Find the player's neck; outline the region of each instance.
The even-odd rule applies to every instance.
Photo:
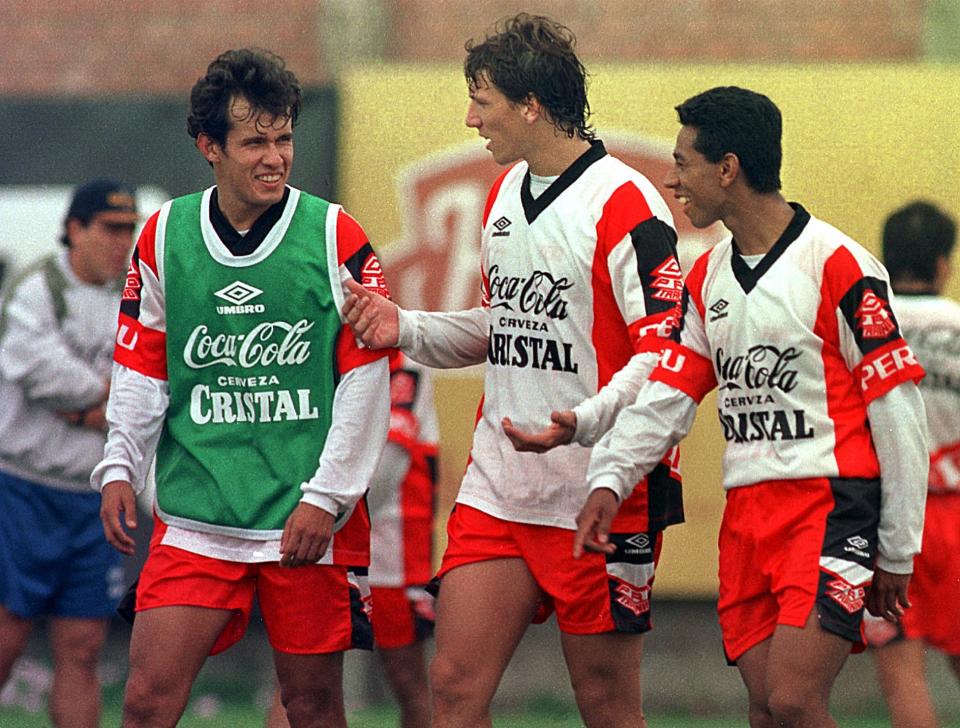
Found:
[[[550,128],[550,137],[545,137],[541,143],[535,145],[534,149],[526,157],[531,174],[543,177],[554,177],[561,174],[589,149],[591,143],[578,137],[570,138],[555,129]]]
[[[782,235],[793,218],[795,211],[779,193],[767,194],[753,194],[742,204],[736,205],[729,214],[723,217],[723,222],[733,235],[740,253],[747,256],[764,254],[769,251]]]

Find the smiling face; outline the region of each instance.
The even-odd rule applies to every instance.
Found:
[[[223,146],[205,134],[199,134],[197,141],[198,148],[213,166],[221,209],[236,229],[247,230],[259,216],[271,206],[282,200],[293,162],[293,139],[291,119],[253,111],[245,98],[234,98],[230,106],[231,124]]]
[[[721,183],[721,162],[713,163],[693,147],[698,134],[696,128],[689,126],[683,126],[678,134],[674,152],[674,166],[664,180],[665,186],[672,190],[676,198],[682,205],[683,210],[694,226],[698,228],[706,228],[721,218],[722,204],[724,197],[724,189]]]
[[[505,165],[526,157],[527,149],[530,142],[530,132],[529,125],[524,115],[524,105],[511,102],[497,87],[490,83],[485,74],[481,74],[476,83],[471,85],[469,89],[470,101],[465,121],[466,125],[477,130],[480,136],[488,140],[486,147],[491,153],[498,164]]]

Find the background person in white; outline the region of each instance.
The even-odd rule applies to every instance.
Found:
[[[76,188],[64,222],[63,251],[31,266],[9,286],[0,316],[0,680],[3,685],[24,648],[36,618],[47,616],[55,672],[48,711],[55,726],[98,726],[100,719],[100,689],[98,663],[108,624],[123,589],[120,557],[105,541],[99,522],[99,496],[89,490],[89,474],[102,456],[106,426],[104,411],[108,389],[119,294],[129,261],[137,215],[133,189],[113,179],[95,179]]]
[[[882,239],[883,255],[897,299],[897,315],[904,336],[928,374],[919,384],[926,408],[931,463],[921,552],[914,558],[914,572],[910,585],[910,606],[897,625],[880,620],[867,621],[867,637],[874,650],[880,682],[895,728],[937,728],[936,710],[926,679],[926,659],[928,647],[946,654],[955,675],[960,679],[960,447],[960,305],[942,294],[954,269],[951,260],[956,241],[956,221],[932,203],[917,200],[895,211],[885,220]]]

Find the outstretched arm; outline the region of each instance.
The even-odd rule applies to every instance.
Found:
[[[350,294],[345,299],[342,311],[355,336],[368,348],[377,349],[395,347],[399,339],[399,307],[391,300],[369,290],[351,278],[344,283]]]

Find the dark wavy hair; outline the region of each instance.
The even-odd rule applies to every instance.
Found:
[[[779,109],[767,96],[753,91],[733,86],[714,88],[692,97],[675,107],[681,124],[695,128],[697,133],[694,149],[705,156],[710,163],[718,163],[726,153],[736,154],[750,186],[759,193],[775,192],[781,188],[780,171],[782,160],[782,118]]]
[[[937,258],[942,257],[949,258],[955,245],[957,229],[954,219],[929,202],[915,201],[893,212],[884,223],[882,238],[882,248],[884,261],[894,285],[899,281],[911,279],[932,283],[937,275]]]
[[[464,72],[470,89],[476,88],[484,76],[513,103],[522,103],[532,94],[545,109],[554,126],[571,138],[595,139],[594,131],[587,121],[591,113],[586,91],[587,72],[574,50],[577,39],[569,28],[546,17],[521,13],[497,23],[490,34],[480,42],[469,40],[465,46],[467,54],[464,64]]]
[[[231,126],[229,112],[233,97],[242,97],[251,105],[251,118],[263,112],[281,119],[289,118],[295,126],[302,104],[302,88],[295,75],[286,68],[285,61],[279,56],[267,50],[256,48],[245,48],[225,51],[209,64],[205,75],[196,82],[191,91],[187,123],[188,133],[195,139],[203,132],[223,146]]]

